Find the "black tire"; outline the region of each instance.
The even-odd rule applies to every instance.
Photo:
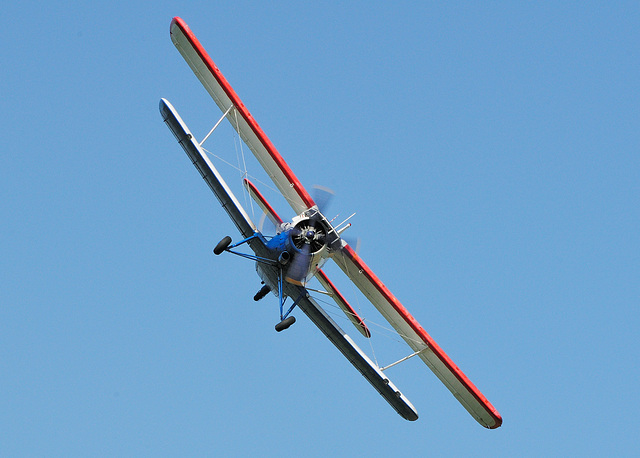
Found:
[[[275,326],[275,331],[280,332],[288,328],[295,323],[296,320],[294,316],[290,316],[279,323]]]
[[[268,285],[264,285],[258,292],[254,297],[254,301],[258,301],[265,297],[271,290],[271,289]]]
[[[213,250],[214,254],[218,255],[225,251],[229,245],[230,245],[232,240],[230,236],[226,236],[219,242]]]

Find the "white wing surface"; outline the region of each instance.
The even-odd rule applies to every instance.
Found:
[[[314,201],[304,188],[266,135],[259,126],[207,53],[198,40],[181,18],[177,17],[172,20],[170,30],[172,41],[176,47],[223,113],[227,113],[230,108],[227,118],[243,140],[248,146],[286,200],[298,215],[314,205]]]
[[[415,352],[420,352],[418,355],[476,420],[485,427],[492,429],[499,427],[502,423],[502,417],[486,398],[448,356],[361,259],[348,244],[332,258],[337,264]]]

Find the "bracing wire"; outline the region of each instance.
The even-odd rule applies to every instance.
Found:
[[[402,336],[394,329],[368,319],[362,319],[366,322],[367,326],[372,326],[378,329],[377,334],[383,336],[401,344],[407,343],[402,338]],[[321,296],[313,296],[315,301],[322,303],[333,310],[326,312],[333,316],[338,317],[342,320],[349,320],[345,311],[341,309],[338,305],[320,297]]]
[[[238,169],[241,173],[241,180],[248,178],[248,173],[245,155],[244,156],[243,142],[239,133],[240,131],[237,109],[234,113],[235,128],[234,143],[238,165]],[[245,205],[250,206],[252,218],[255,218],[255,212],[253,199],[251,199],[247,190],[242,186]],[[238,149],[238,143],[239,145],[239,152]]]

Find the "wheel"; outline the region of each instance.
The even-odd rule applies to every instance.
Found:
[[[278,323],[275,327],[276,332],[280,332],[288,328],[295,323],[296,319],[292,316],[291,316]]]
[[[230,236],[226,236],[219,242],[213,250],[214,254],[218,255],[225,251],[229,245],[230,245],[232,240]]]
[[[254,301],[258,301],[265,297],[271,290],[271,289],[268,285],[264,285],[258,292],[254,297]]]

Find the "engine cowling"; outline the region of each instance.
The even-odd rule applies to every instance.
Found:
[[[290,232],[291,243],[297,251],[308,251],[310,255],[318,253],[326,246],[327,240],[327,229],[323,223],[319,219],[306,218],[297,222]]]

